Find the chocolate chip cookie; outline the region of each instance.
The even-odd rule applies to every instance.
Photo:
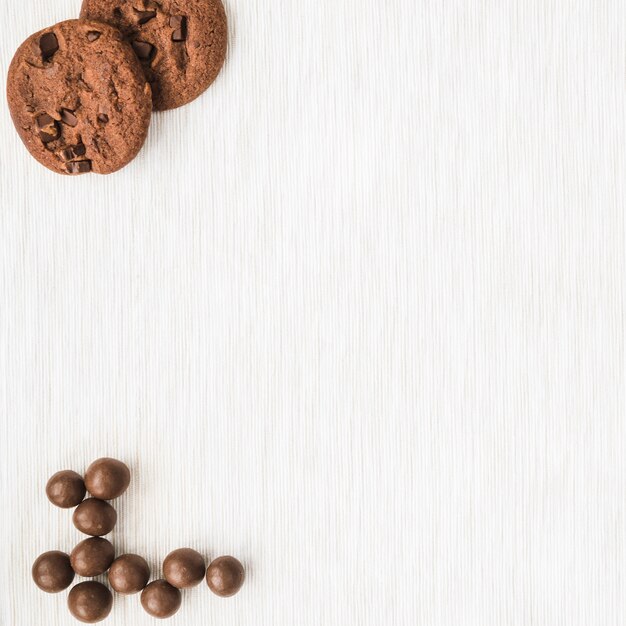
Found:
[[[227,44],[227,26],[226,15],[221,0],[87,0],[83,0],[81,17],[107,22],[119,29],[131,44],[142,63],[153,92],[153,105],[155,110],[166,110],[181,106],[197,98],[216,78],[224,62]]]
[[[34,157],[51,170],[62,174],[111,173],[123,167],[135,157],[144,143],[149,127],[152,108],[151,91],[136,55],[119,31],[106,24],[88,20],[72,20],[63,22],[32,35],[18,49],[10,66],[7,82],[7,96],[12,119],[23,142]]]

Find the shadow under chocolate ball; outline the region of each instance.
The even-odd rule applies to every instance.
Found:
[[[34,563],[32,567],[32,577],[36,585],[42,590],[48,593],[57,593],[67,588],[73,581],[75,573],[71,565],[70,558],[66,553],[59,551],[49,551],[39,556]]]
[[[164,578],[172,585],[180,589],[190,588],[199,584],[205,576],[205,561],[201,554],[194,550],[189,548],[180,548],[168,554],[163,563],[163,570]]]
[[[176,588],[169,584],[166,580],[161,579],[152,582],[142,591],[141,598],[141,603],[144,610],[152,616],[158,618],[165,618],[170,617],[176,613],[180,607],[181,603],[181,592]]]
[[[118,497],[124,493],[128,487],[130,482],[130,469],[122,462],[115,459],[106,457],[94,461],[88,468],[85,474],[85,484],[88,491],[95,497],[104,500],[110,500]]]
[[[109,583],[116,592],[124,594],[130,594],[137,593],[145,588],[149,580],[150,575],[150,571],[147,561],[140,556],[135,554],[124,554],[117,558],[110,567],[108,574]]]
[[[83,499],[86,493],[86,488],[82,477],[74,471],[70,470],[64,470],[56,473],[48,480],[46,487],[46,494],[49,500],[55,505],[61,508],[71,508],[78,505]]]
[[[84,577],[92,577],[101,575],[109,568],[114,559],[114,547],[109,541],[100,537],[90,537],[77,544],[70,555],[70,559],[72,567],[77,574]]]
[[[101,583],[94,581],[87,581],[78,584],[71,589],[67,601],[70,612],[75,618],[84,623],[96,623],[106,618],[111,611],[113,603],[113,598],[111,592]]]
[[[78,505],[73,514],[73,522],[76,528],[87,535],[98,536],[106,535],[113,530],[117,520],[117,514],[115,510],[108,502],[95,498],[88,498]]]

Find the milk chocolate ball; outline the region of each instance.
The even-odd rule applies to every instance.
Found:
[[[206,576],[206,580],[209,587],[214,593],[222,597],[228,597],[237,593],[243,584],[245,576],[244,569],[241,563],[235,558],[231,556],[222,556],[212,561],[207,570]]]
[[[94,581],[87,581],[78,584],[72,588],[68,596],[68,607],[71,613],[75,618],[84,623],[96,623],[106,618],[109,614],[112,608],[113,600],[111,592],[101,583]]]
[[[55,473],[48,481],[46,487],[46,494],[50,502],[61,508],[70,508],[78,505],[84,498],[86,491],[85,484],[82,477],[77,473],[71,470],[65,470]]]
[[[108,575],[109,582],[112,588],[117,592],[124,594],[134,594],[144,589],[148,582],[150,575],[150,570],[148,564],[142,557],[135,554],[124,554],[117,558],[110,567]]]
[[[145,611],[155,618],[165,618],[170,617],[176,613],[180,607],[181,603],[181,592],[176,588],[169,584],[166,580],[161,579],[152,582],[142,591],[141,598],[141,603]]]
[[[71,565],[75,572],[81,576],[86,577],[93,577],[104,573],[110,566],[114,559],[114,547],[108,540],[98,537],[92,537],[82,541],[76,545],[70,556]]]
[[[117,514],[114,508],[108,503],[102,500],[95,498],[90,498],[83,501],[75,510],[73,514],[73,522],[76,528],[87,535],[100,536],[108,534],[115,526],[117,519]]]
[[[32,567],[32,576],[35,583],[40,589],[48,593],[57,593],[67,588],[72,583],[75,574],[70,562],[70,557],[66,553],[59,551],[49,551],[39,556],[34,563]]]
[[[125,464],[118,460],[110,458],[102,458],[93,462],[88,468],[85,475],[85,484],[88,491],[95,497],[104,500],[110,500],[118,497],[128,488],[130,481],[130,470]]]
[[[164,578],[172,585],[177,588],[182,589],[195,586],[201,582],[205,575],[205,561],[201,554],[194,550],[189,548],[182,548],[174,551],[167,555],[163,564],[163,568]]]

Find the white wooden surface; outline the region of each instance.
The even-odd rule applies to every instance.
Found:
[[[185,109],[155,116],[148,143],[134,164],[111,178],[60,179],[27,158],[3,106],[0,115],[0,406],[3,533],[0,615],[4,626],[67,625],[65,594],[43,595],[30,582],[30,564],[43,549],[70,549],[79,538],[67,514],[45,501],[45,479],[60,467],[83,468],[102,454],[123,458],[133,469],[132,489],[119,502],[120,521],[112,537],[119,551],[136,551],[149,557],[156,571],[168,550],[190,544],[210,556],[231,552],[246,561],[250,580],[238,598],[220,601],[203,586],[187,594],[173,625],[267,626],[622,625],[626,622],[625,204],[626,144],[626,4],[621,0],[384,0],[228,0],[232,46],[224,72],[211,90]],[[78,13],[78,0],[0,2],[0,71],[4,79],[13,50],[30,32]],[[110,626],[152,624],[133,597],[116,600]]]

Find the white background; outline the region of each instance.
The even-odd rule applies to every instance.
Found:
[[[3,626],[70,625],[64,593],[49,597],[30,581],[30,563],[45,549],[69,550],[80,538],[67,513],[49,505],[43,491],[48,476],[62,467],[81,471],[99,455],[119,456],[133,469],[132,487],[117,503],[121,519],[111,537],[118,551],[136,551],[148,557],[156,575],[168,550],[189,545],[211,557],[230,552],[245,561],[249,581],[238,597],[221,601],[203,586],[188,592],[172,625],[268,626],[623,625],[626,620],[625,184],[626,166],[626,4],[621,0],[273,0],[228,0],[231,50],[224,71],[208,93],[182,110],[156,115],[144,151],[125,171],[109,177],[58,178],[29,158],[14,132],[5,105],[0,112],[0,415],[3,522],[0,603]],[[79,0],[1,1],[0,73],[4,78],[14,49],[30,32],[78,14]],[[110,626],[153,624],[134,597],[116,600]]]

